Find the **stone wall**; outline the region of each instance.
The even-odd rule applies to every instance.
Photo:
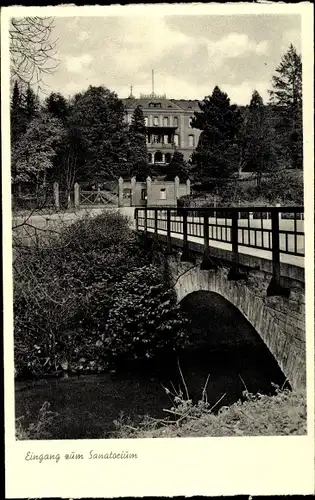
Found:
[[[306,353],[305,330],[305,299],[304,282],[286,279],[286,284],[290,289],[290,298],[276,297],[268,297],[266,291],[271,278],[270,274],[262,271],[251,271],[247,280],[235,281],[229,281],[227,277],[229,269],[225,267],[219,267],[215,270],[201,271],[199,266],[200,262],[195,265],[180,262],[179,254],[168,257],[168,263],[178,300],[179,302],[190,293],[202,290],[217,293],[236,306],[258,333],[273,355],[293,388],[304,388],[306,381]]]

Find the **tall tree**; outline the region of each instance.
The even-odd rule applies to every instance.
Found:
[[[283,56],[279,65],[276,69],[276,74],[272,78],[272,90],[269,91],[270,97],[270,102],[276,106],[276,112],[278,117],[277,124],[280,139],[292,168],[303,168],[303,142],[302,119],[302,63],[300,54],[298,54],[294,46],[291,44],[288,50]]]
[[[10,116],[11,126],[11,146],[17,141],[24,130],[25,120],[24,110],[23,103],[23,95],[19,86],[17,79],[14,84],[13,89],[11,101],[11,112]]]
[[[195,180],[200,181],[204,184],[217,184],[220,179],[228,177],[238,169],[240,144],[239,146],[239,133],[242,122],[242,117],[240,112],[236,105],[231,105],[229,97],[216,86],[211,96],[207,96],[199,105],[200,111],[194,112],[194,116],[192,120],[192,126],[202,131],[200,135],[198,144],[196,149],[192,155],[192,163]]]
[[[140,180],[145,180],[149,174],[148,157],[146,141],[146,130],[143,112],[141,106],[137,106],[133,113],[131,124],[129,128],[129,153],[128,158],[130,167],[130,174],[136,176]]]
[[[254,89],[249,106],[246,113],[246,119],[244,120],[243,149],[243,169],[248,171],[255,172],[258,186],[260,186],[263,173],[273,170],[277,167],[277,157],[275,149],[275,141],[276,143],[275,132],[269,118],[268,109],[264,104],[262,98],[258,92]]]
[[[14,165],[14,169],[12,169],[12,182],[15,184],[22,182],[30,183],[38,187],[45,182],[47,172],[53,165],[53,160],[59,146],[62,141],[64,130],[61,123],[56,119],[43,112],[41,115],[33,119],[29,124],[26,131],[12,149],[12,165]]]
[[[56,93],[52,92],[45,100],[45,107],[48,113],[51,113],[55,117],[65,122],[69,116],[70,112],[70,104],[64,96],[60,93]]]
[[[118,178],[127,161],[128,149],[128,128],[124,121],[125,113],[124,106],[122,102],[115,93],[102,86],[98,87],[90,86],[87,91],[75,97],[73,101],[73,108],[71,116],[72,123],[74,124],[81,139],[82,152],[81,161],[83,163],[87,178],[96,182],[103,182],[109,179]]]
[[[38,114],[39,108],[39,101],[38,97],[33,90],[30,85],[28,85],[26,90],[25,97],[24,101],[25,115],[27,122],[29,122]]]

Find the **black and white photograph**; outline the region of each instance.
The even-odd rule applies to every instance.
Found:
[[[24,11],[6,9],[7,38],[1,50],[8,50],[7,107],[9,114],[6,132],[9,159],[4,187],[9,230],[5,279],[11,276],[12,328],[12,363],[6,362],[13,385],[13,403],[9,410],[14,426],[14,441],[28,451],[22,461],[42,464],[61,460],[58,451],[37,451],[36,442],[93,441],[84,458],[91,461],[133,462],[138,456],[132,444],[145,439],[170,444],[188,438],[308,437],[310,419],[307,409],[307,342],[306,291],[314,269],[306,267],[307,245],[307,206],[313,211],[306,171],[313,168],[305,152],[306,136],[305,60],[302,16],[298,11],[200,12],[196,9],[182,15],[179,3],[177,10],[122,7],[112,14],[103,7],[98,14],[73,7],[73,15],[64,15],[59,7]],[[69,459],[81,459],[79,449],[69,447]],[[96,442],[117,444],[99,451]]]

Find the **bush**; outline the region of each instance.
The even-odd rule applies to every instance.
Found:
[[[52,247],[37,244],[29,248],[15,247],[16,256],[14,270],[15,369],[18,376],[41,376],[66,372],[106,370],[110,361],[128,353],[132,357],[152,356],[155,349],[162,347],[164,338],[166,346],[182,337],[176,327],[179,318],[174,299],[166,289],[161,272],[151,264],[152,258],[151,244],[142,236],[130,230],[127,219],[116,213],[106,213],[96,217],[87,217],[62,230],[58,240],[54,239]],[[154,311],[155,315],[146,331],[142,326],[141,342],[134,341],[142,313],[146,317]],[[175,335],[162,336],[163,326],[158,317],[159,313],[165,324],[165,332],[173,322]],[[154,292],[151,285],[156,287]]]
[[[113,292],[112,302],[105,329],[104,344],[107,351],[114,355],[123,355],[128,358],[150,358],[160,350],[167,348],[174,348],[186,341],[185,321],[179,307],[176,303],[175,293],[169,290],[163,282],[163,276],[160,269],[152,265],[130,271],[121,282],[117,284]]]

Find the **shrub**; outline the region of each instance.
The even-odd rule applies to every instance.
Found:
[[[177,346],[183,344],[186,339],[185,326],[186,322],[179,308],[176,304],[175,294],[164,284],[161,270],[154,265],[150,265],[128,272],[123,280],[117,285],[113,291],[112,303],[106,324],[104,336],[104,348],[114,356],[123,355],[129,358],[151,358],[157,351],[167,348],[173,349]]]
[[[38,416],[35,422],[31,422],[27,427],[23,422],[23,418],[17,418],[15,424],[15,434],[17,440],[42,439],[51,439],[51,427],[58,417],[58,413],[50,411],[50,403],[46,401],[42,406],[39,411]]]
[[[17,246],[14,273],[15,368],[18,376],[42,376],[48,374],[60,374],[65,371],[92,370],[107,369],[109,360],[124,354],[126,349],[119,347],[118,337],[134,335],[141,314],[149,314],[151,307],[166,320],[165,328],[178,318],[174,301],[166,304],[167,291],[163,287],[163,275],[149,267],[152,259],[151,244],[142,236],[130,230],[126,219],[118,213],[107,212],[96,217],[87,217],[62,230],[57,242],[54,238],[52,247],[39,244],[26,249]],[[157,337],[149,343],[149,334],[156,335],[152,321],[144,336],[147,352],[153,355],[154,347],[159,348],[163,343],[160,338],[161,324],[156,327]],[[128,346],[130,356],[139,357],[143,356],[143,343],[124,339],[119,343]],[[127,316],[124,308],[124,286],[127,290],[129,305],[137,314]],[[154,283],[159,292],[154,295],[149,286]],[[117,337],[110,336],[111,325],[115,328]],[[111,342],[103,342],[105,333]],[[139,299],[141,304],[140,310],[138,306]],[[172,336],[165,343],[169,343]]]

